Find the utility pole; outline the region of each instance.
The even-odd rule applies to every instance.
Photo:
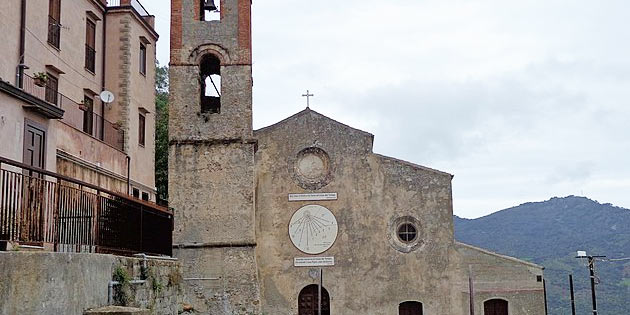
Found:
[[[319,277],[318,296],[318,315],[322,315],[322,295],[323,277],[323,268],[320,268],[319,273]]]
[[[595,286],[596,285],[595,280],[595,268],[594,264],[596,258],[603,258],[607,256],[595,255],[589,255],[587,256],[585,251],[578,251],[578,254],[576,258],[587,258],[588,260],[588,264],[590,275],[591,289],[592,293],[592,297],[593,315],[597,315],[598,314],[597,310],[597,306]]]
[[[571,273],[569,276],[570,291],[571,303],[572,311],[572,315],[576,315],[575,301],[574,294],[573,277]]]

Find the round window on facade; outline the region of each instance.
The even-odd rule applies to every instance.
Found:
[[[397,231],[398,237],[402,242],[406,243],[410,243],[414,241],[417,237],[417,230],[416,226],[411,223],[404,223],[399,226]]]
[[[397,250],[404,253],[409,253],[416,250],[420,250],[424,244],[424,237],[425,237],[421,222],[416,217],[408,215],[392,217],[388,225],[388,238],[392,247]]]

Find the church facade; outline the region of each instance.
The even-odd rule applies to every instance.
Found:
[[[374,135],[345,125],[308,108],[271,126],[254,131],[252,125],[251,0],[221,0],[220,4],[205,0],[172,0],[169,172],[170,205],[175,211],[174,254],[183,263],[187,301],[196,312],[204,314],[285,314],[296,315],[333,314],[430,314],[545,315],[543,267],[457,242],[453,236],[451,174],[374,153],[372,147]]]

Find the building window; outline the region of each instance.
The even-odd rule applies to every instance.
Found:
[[[141,114],[139,114],[139,125],[138,123],[139,129],[139,144],[142,146],[146,145],[145,144],[145,116]]]
[[[508,301],[501,299],[490,299],[492,300],[485,301],[484,304],[484,315],[508,315]]]
[[[201,7],[200,20],[203,21],[216,21],[220,20],[220,10],[221,0],[200,0],[201,4],[200,9]]]
[[[139,189],[135,188],[132,188],[132,195],[134,198],[138,198],[139,200],[140,196],[140,192]]]
[[[60,33],[61,27],[60,20],[61,4],[61,0],[49,0],[48,30],[48,43],[58,49],[60,48]]]
[[[411,223],[404,223],[399,226],[397,231],[399,239],[403,242],[408,243],[410,243],[414,241],[417,237],[417,228]]]
[[[82,105],[83,115],[83,132],[88,133],[86,134],[94,135],[94,118],[93,99],[88,96],[84,96],[84,100]]]
[[[422,315],[423,313],[423,307],[422,303],[414,301],[408,301],[399,304],[399,315]]]
[[[298,314],[305,314],[312,315],[318,314],[320,310],[320,306],[318,302],[319,298],[319,290],[318,285],[312,284],[305,287],[299,292],[298,299]],[[321,289],[321,315],[331,315],[330,306],[330,297],[328,292],[323,286]]]
[[[95,63],[96,53],[95,49],[96,37],[96,24],[91,20],[87,18],[86,27],[86,34],[85,57],[85,67],[89,72],[95,73]]]
[[[149,193],[145,192],[142,192],[142,200],[147,201],[151,200],[150,199],[150,197]]]
[[[47,73],[47,79],[45,89],[45,100],[50,103],[57,105],[58,103],[58,78],[54,76],[50,73]]]
[[[146,75],[146,67],[147,69],[146,60],[146,54],[147,56],[146,45],[142,43],[140,44],[139,61],[139,71],[142,75]]]
[[[216,113],[220,113],[221,105],[221,73],[220,61],[216,56],[209,54],[203,57],[200,65],[201,101],[201,112],[211,114]]]

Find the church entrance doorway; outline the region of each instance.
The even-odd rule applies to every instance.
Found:
[[[298,301],[298,315],[318,315],[319,308],[318,307],[318,285],[313,284],[307,286],[301,290],[299,294]],[[330,300],[329,295],[326,289],[322,287],[322,310],[321,315],[330,315]]]
[[[500,299],[493,299],[485,302],[484,303],[484,315],[508,315],[508,302],[504,300]]]
[[[399,315],[423,315],[423,312],[422,303],[413,301],[406,301],[408,302],[404,302],[399,305]]]

